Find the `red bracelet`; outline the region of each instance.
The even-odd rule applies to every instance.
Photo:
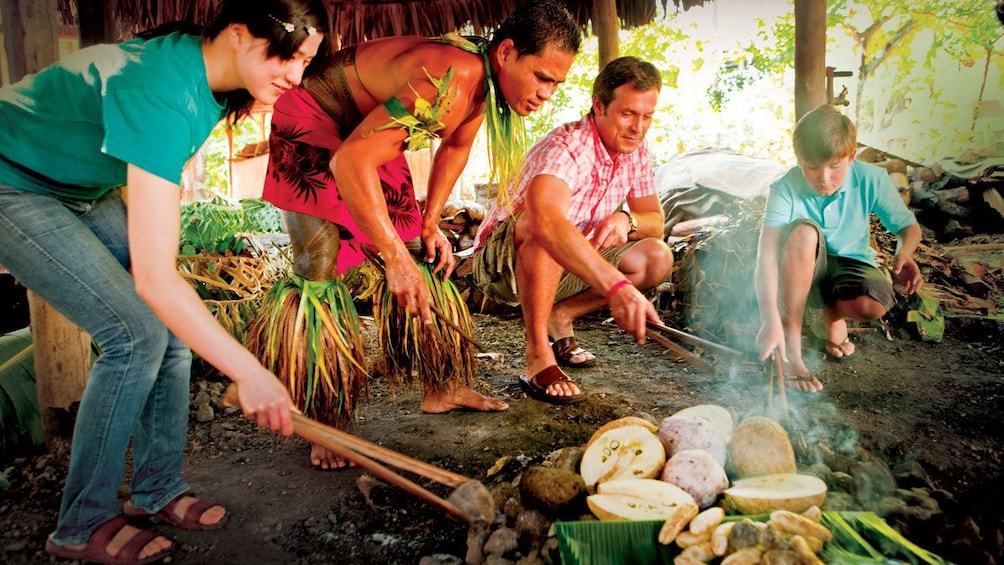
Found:
[[[631,281],[627,279],[623,279],[616,283],[606,292],[605,296],[605,300],[609,303],[613,296],[623,287],[627,285],[632,285]]]

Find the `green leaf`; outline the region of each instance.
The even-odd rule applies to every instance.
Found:
[[[44,444],[44,437],[38,407],[34,376],[34,359],[30,328],[25,328],[0,336],[0,447],[6,449],[14,447],[36,446]]]
[[[928,293],[925,289],[921,288],[912,296],[906,321],[916,324],[919,335],[924,341],[937,343],[942,340],[945,327],[945,320],[938,299]]]

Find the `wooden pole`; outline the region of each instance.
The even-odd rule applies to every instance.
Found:
[[[81,399],[89,371],[90,359],[90,337],[53,308],[29,291],[28,296],[31,332],[34,351],[34,369],[40,416],[47,445],[51,447],[53,438],[70,436],[72,429],[71,407]],[[4,25],[4,39],[11,82],[16,82],[28,74],[37,72],[58,60],[57,0],[0,0]]]
[[[827,102],[826,91],[826,19],[827,11],[826,0],[795,0],[795,46],[794,75],[795,83],[794,92],[796,121],[809,111]]]
[[[79,47],[83,48],[92,45],[106,43],[114,43],[118,41],[118,24],[111,5],[106,8],[105,0],[77,0],[79,33]]]
[[[599,66],[601,70],[606,64],[619,56],[619,23],[616,6],[616,0],[593,0],[592,9],[592,15],[593,33],[598,37],[599,61]]]
[[[29,290],[28,296],[32,341],[34,349],[34,373],[39,404],[39,412],[46,444],[51,447],[54,439],[71,437],[75,412],[72,407],[81,400],[90,367],[90,350],[91,338],[51,306]]]
[[[36,72],[56,61],[58,56],[57,0],[0,0],[0,15],[3,21],[4,41],[11,84],[16,82],[28,74]]]

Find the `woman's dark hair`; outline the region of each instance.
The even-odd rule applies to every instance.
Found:
[[[287,60],[293,57],[303,42],[311,33],[318,32],[323,34],[323,40],[316,55],[304,73],[306,77],[323,68],[331,52],[331,23],[325,0],[222,0],[210,21],[204,27],[187,22],[171,22],[137,34],[141,39],[149,39],[177,32],[200,36],[206,40],[214,39],[231,24],[244,24],[254,37],[266,39],[268,43],[267,55]],[[254,101],[252,95],[244,89],[222,93],[226,112],[235,122],[249,113]]]
[[[518,7],[498,28],[492,35],[491,46],[495,46],[507,39],[511,39],[519,56],[540,54],[548,44],[553,44],[556,48],[575,54],[579,52],[581,41],[581,33],[572,16],[564,6],[554,0],[528,0]]]

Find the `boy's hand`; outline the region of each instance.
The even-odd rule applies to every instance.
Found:
[[[922,287],[924,282],[919,267],[912,257],[900,257],[898,256],[894,258],[893,271],[894,278],[902,287],[903,294],[908,295],[913,294]]]
[[[756,343],[760,356],[760,361],[763,362],[775,351],[780,355],[782,361],[787,362],[784,332],[782,326],[779,324],[763,324],[758,332],[756,339]]]

